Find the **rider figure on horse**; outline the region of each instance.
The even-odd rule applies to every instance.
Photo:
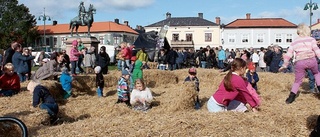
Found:
[[[84,18],[86,13],[84,5],[84,3],[85,2],[81,1],[79,7],[79,15],[78,16],[81,21],[82,25],[86,25],[84,23]]]

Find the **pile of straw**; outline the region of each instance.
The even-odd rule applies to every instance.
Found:
[[[227,112],[213,113],[209,113],[206,107],[206,103],[211,95],[215,92],[226,73],[221,73],[217,70],[209,69],[197,69],[197,75],[200,81],[200,90],[199,95],[202,108],[194,111],[192,98],[196,95],[192,84],[182,84],[188,73],[187,69],[172,71],[144,70],[144,79],[153,94],[154,99],[152,103],[152,108],[146,112],[135,111],[122,103],[116,105],[117,99],[117,90],[116,92],[117,81],[121,75],[119,71],[112,71],[108,74],[104,76],[106,84],[104,91],[104,97],[98,98],[95,92],[95,74],[76,76],[73,83],[73,96],[65,100],[58,99],[60,120],[56,126],[47,126],[48,118],[46,111],[31,107],[32,95],[25,91],[11,97],[4,97],[0,98],[0,116],[11,116],[19,118],[27,125],[30,136],[62,137],[67,136],[237,136],[241,137],[254,136],[308,136],[315,124],[317,116],[320,114],[319,97],[308,93],[308,80],[305,79],[300,89],[301,93],[292,104],[285,104],[285,100],[288,96],[294,79],[294,74],[279,74],[259,72],[260,80],[258,83],[258,89],[262,101],[261,110],[257,113],[250,112],[246,113]],[[48,81],[42,83],[47,86],[56,97],[58,98],[60,86],[58,82]],[[5,134],[8,130],[0,123],[0,136],[18,136],[15,134]],[[25,82],[21,84],[23,90],[28,83]],[[13,128],[10,132],[15,132]]]

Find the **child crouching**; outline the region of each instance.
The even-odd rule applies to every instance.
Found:
[[[184,82],[194,82],[195,84],[196,91],[198,92],[200,91],[199,86],[199,80],[196,75],[197,71],[196,73],[196,68],[192,67],[193,68],[190,68],[188,72],[189,72],[189,76],[187,76]],[[200,102],[199,97],[197,94],[195,101],[194,99],[195,104],[194,108],[197,110],[200,109],[201,105]]]
[[[130,77],[130,75],[128,71],[124,69],[123,71],[122,69],[122,75],[118,82],[117,91],[118,96],[118,100],[117,103],[121,103],[123,102],[127,104],[129,107],[130,105],[130,94],[129,90],[130,90],[128,83],[128,81]]]
[[[60,78],[60,82],[64,91],[63,96],[64,99],[66,99],[70,97],[71,96],[72,84],[72,79],[73,79],[69,73],[68,74],[68,69],[65,67],[64,67],[61,69],[62,71]]]
[[[33,96],[32,106],[36,108],[37,107],[38,107],[39,105],[40,109],[45,109],[48,113],[50,116],[50,123],[51,125],[55,124],[58,120],[57,114],[58,114],[59,109],[57,104],[55,100],[52,96],[47,88],[41,85],[37,82],[31,80],[28,85],[27,88]]]

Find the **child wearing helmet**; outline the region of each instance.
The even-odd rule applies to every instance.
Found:
[[[193,67],[191,68],[190,68],[188,72],[190,74],[185,78],[184,82],[194,82],[195,84],[196,91],[200,92],[198,91],[200,91],[199,86],[199,80],[196,75],[197,74],[196,70],[197,69]],[[193,107],[197,110],[200,109],[201,105],[200,103],[199,96],[197,96],[195,100],[194,100],[195,102],[195,106]]]

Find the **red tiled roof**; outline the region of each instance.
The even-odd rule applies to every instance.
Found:
[[[90,27],[90,31],[91,33],[98,32],[125,32],[134,34],[138,34],[138,32],[137,32],[129,27],[129,26],[121,24],[118,24],[114,22],[108,21],[110,22],[93,22],[91,29]],[[69,24],[58,24],[54,25],[50,24],[51,25],[45,25],[46,32],[46,34],[60,34],[69,33],[72,31],[68,29],[70,28]],[[88,29],[87,26],[79,26],[78,32],[81,33],[86,33]],[[44,25],[39,25],[38,28],[39,33],[43,35]],[[74,29],[74,34],[75,32],[75,27]]]
[[[280,18],[256,18],[254,19],[238,19],[226,25],[225,28],[295,28],[298,26],[284,19]]]

